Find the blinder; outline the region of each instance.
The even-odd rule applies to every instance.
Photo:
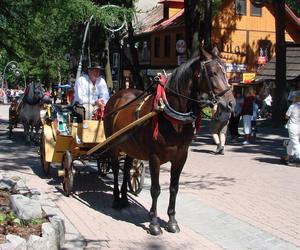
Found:
[[[221,97],[225,95],[225,94],[232,88],[228,87],[226,89],[219,93],[214,93],[213,88],[213,84],[211,80],[210,81],[210,76],[212,76],[212,73],[209,73],[207,69],[207,65],[215,60],[218,63],[222,70],[224,74],[226,73],[224,67],[215,59],[208,59],[210,60],[202,61],[201,64],[201,70],[199,73],[198,77],[199,77],[198,81],[200,81],[203,79],[203,75],[205,77],[207,82],[209,91],[208,96],[209,94],[208,100],[205,100],[205,103],[201,106],[201,110],[202,109],[208,106],[212,106],[216,104],[220,101]],[[225,78],[226,82],[228,83],[226,76]]]

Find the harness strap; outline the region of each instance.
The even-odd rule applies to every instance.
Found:
[[[139,119],[140,117],[140,111],[142,107],[145,103],[150,97],[152,95],[148,95],[148,97],[147,95],[136,109],[135,113],[136,115],[136,119]]]
[[[199,116],[198,113],[196,116],[194,112],[182,113],[177,111],[172,108],[169,104],[166,97],[165,88],[167,80],[165,76],[161,74],[159,82],[157,86],[157,90],[156,95],[154,99],[154,109],[160,112],[162,112],[163,116],[173,124],[190,124],[196,121]],[[158,130],[158,117],[157,115],[153,117],[153,137],[156,141],[158,137],[159,128]],[[198,124],[200,124],[199,121]]]

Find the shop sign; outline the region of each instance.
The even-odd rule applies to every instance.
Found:
[[[258,59],[258,64],[262,65],[266,64],[267,60],[266,61],[266,56],[259,56]]]
[[[183,40],[178,40],[176,43],[176,51],[181,54],[182,54],[186,52],[186,42]]]
[[[243,73],[243,83],[247,84],[252,83],[255,78],[256,74],[254,73]]]
[[[225,66],[226,72],[245,72],[246,70],[246,65],[244,64],[228,63],[226,63]]]

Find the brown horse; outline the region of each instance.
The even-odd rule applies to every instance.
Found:
[[[151,177],[151,189],[152,205],[149,213],[151,220],[149,230],[151,234],[157,235],[162,233],[157,216],[157,200],[160,193],[159,175],[160,173],[160,165],[170,161],[171,163],[170,196],[168,210],[169,220],[166,226],[166,230],[170,232],[180,232],[175,216],[175,205],[180,175],[187,158],[189,145],[190,145],[194,135],[194,126],[195,118],[200,114],[202,101],[198,98],[205,94],[207,102],[212,104],[217,102],[221,104],[226,108],[230,110],[234,109],[235,101],[232,93],[228,84],[224,68],[221,61],[217,55],[211,55],[203,50],[200,56],[196,57],[188,61],[177,68],[168,79],[164,88],[167,99],[158,107],[153,107],[156,94],[150,94],[148,99],[140,98],[142,92],[135,89],[128,89],[120,91],[111,97],[106,106],[106,115],[104,119],[106,137],[109,136],[137,119],[157,109],[157,115],[138,127],[129,132],[122,141],[111,150],[112,161],[114,176],[114,187],[113,194],[114,196],[113,207],[117,208],[121,208],[128,205],[127,192],[127,184],[129,167],[133,158],[149,161],[149,165]],[[126,153],[127,157],[125,162],[123,183],[121,189],[121,198],[118,182],[118,174],[119,170],[118,155],[121,151]],[[154,138],[153,127],[158,127],[157,139]]]

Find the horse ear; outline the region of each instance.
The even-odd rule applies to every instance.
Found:
[[[204,60],[208,60],[212,59],[212,55],[211,55],[202,47],[200,47],[200,57],[206,59]]]
[[[212,54],[214,58],[219,58],[219,51],[217,47],[218,46],[214,46],[214,48],[212,50]]]

